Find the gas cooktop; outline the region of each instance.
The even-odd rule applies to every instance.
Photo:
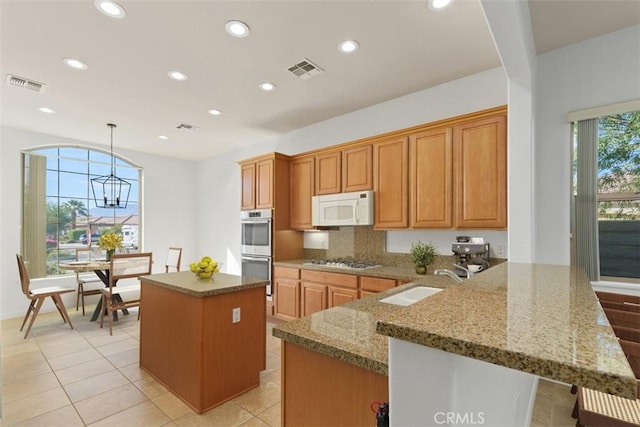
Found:
[[[351,258],[335,258],[333,259],[314,259],[309,262],[302,263],[305,265],[314,265],[331,267],[335,268],[356,269],[366,269],[380,267],[382,266],[371,261],[365,260],[359,260]]]

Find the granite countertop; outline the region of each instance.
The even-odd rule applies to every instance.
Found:
[[[414,266],[384,266],[362,269],[349,269],[316,264],[310,264],[309,260],[300,259],[298,260],[292,260],[273,262],[274,266],[323,271],[362,276],[385,278],[414,282],[424,284],[436,284],[440,283],[442,287],[447,286],[453,283],[452,279],[442,276],[436,276],[431,273],[439,266],[428,266],[428,275],[420,275],[416,273]],[[453,270],[453,265],[445,268],[449,268]]]
[[[142,276],[140,280],[150,284],[190,295],[195,297],[202,298],[219,294],[234,292],[260,287],[265,287],[270,283],[261,279],[255,279],[221,273],[214,273],[214,280],[208,279],[198,279],[195,274],[189,271],[176,272],[157,274]]]
[[[450,279],[437,276],[423,276],[419,283],[434,287],[446,287],[443,291],[407,307],[381,303],[377,301],[416,285],[410,283],[376,295],[274,327],[274,336],[382,374],[387,374],[387,336],[404,340],[552,379],[634,399],[637,387],[636,379],[596,298],[589,281],[582,271],[568,266],[533,264],[505,263],[489,269],[458,285]],[[446,286],[438,279],[447,279]],[[361,274],[371,275],[369,270]]]

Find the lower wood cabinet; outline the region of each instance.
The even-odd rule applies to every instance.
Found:
[[[274,289],[274,317],[283,320],[293,320],[300,317],[300,284],[299,277],[300,269],[280,267],[276,266],[274,269],[273,279]]]
[[[327,308],[327,286],[322,284],[303,282],[301,284],[301,302],[302,316],[307,316]]]
[[[357,289],[349,289],[331,286],[328,286],[328,308],[341,305],[358,299],[359,295]]]

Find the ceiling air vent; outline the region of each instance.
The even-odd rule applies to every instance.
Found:
[[[305,59],[287,69],[297,77],[301,79],[308,79],[325,71],[308,59]]]
[[[35,81],[13,75],[7,74],[7,85],[14,86],[23,88],[38,92],[44,91],[46,85]]]
[[[199,130],[199,127],[192,125],[184,123],[181,123],[175,127],[179,130],[184,130],[192,132]]]

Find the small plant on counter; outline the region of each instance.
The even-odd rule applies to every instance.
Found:
[[[198,278],[204,279],[211,278],[215,272],[219,271],[218,267],[218,263],[208,256],[204,256],[199,262],[192,262],[190,265],[190,270],[195,273]]]
[[[435,259],[437,254],[437,250],[434,244],[430,242],[428,243],[422,243],[420,240],[416,243],[411,243],[411,251],[412,259],[416,267],[416,273],[421,274],[426,274],[426,267],[432,263]]]

